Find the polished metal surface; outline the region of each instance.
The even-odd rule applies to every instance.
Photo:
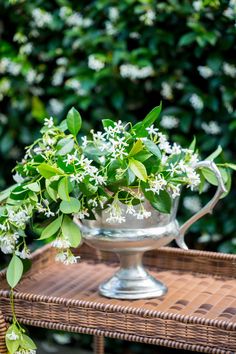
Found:
[[[110,298],[129,299],[138,299],[158,297],[164,295],[167,291],[166,286],[151,276],[144,268],[142,264],[142,256],[145,251],[156,249],[166,245],[175,239],[178,245],[182,248],[188,249],[183,239],[186,231],[193,223],[206,214],[212,212],[212,210],[225,190],[224,184],[220,173],[216,165],[210,161],[204,161],[196,164],[195,168],[207,167],[213,171],[218,181],[218,187],[215,194],[209,203],[180,227],[176,219],[176,215],[178,207],[178,197],[173,202],[172,209],[170,214],[160,213],[153,208],[147,200],[143,204],[145,209],[151,212],[151,216],[147,219],[139,220],[135,217],[127,214],[126,221],[121,224],[111,224],[106,221],[108,217],[107,210],[102,210],[96,214],[96,220],[74,220],[80,226],[85,243],[100,250],[113,252],[117,253],[120,259],[120,268],[111,279],[100,285],[99,290],[102,295]],[[126,212],[126,206],[120,203],[120,207]]]

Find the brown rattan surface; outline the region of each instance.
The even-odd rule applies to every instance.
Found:
[[[170,288],[166,296],[154,299],[133,301],[109,299],[100,296],[97,291],[98,285],[114,273],[117,266],[116,258],[105,253],[99,253],[84,245],[78,251],[81,256],[80,263],[69,266],[65,266],[54,261],[54,250],[46,246],[33,255],[33,266],[17,287],[15,295],[15,308],[18,319],[23,323],[37,326],[110,337],[208,353],[236,353],[236,256],[223,254],[198,251],[187,251],[171,248],[165,248],[145,254],[144,262],[154,276],[165,283]],[[10,321],[11,313],[9,297],[9,291],[6,284],[4,272],[0,278],[0,307],[6,319]]]

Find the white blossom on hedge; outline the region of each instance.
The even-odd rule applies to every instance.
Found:
[[[197,12],[201,10],[203,6],[202,0],[195,0],[197,1],[193,1],[192,5],[195,11],[197,11]]]
[[[93,70],[98,72],[99,71],[105,67],[105,63],[101,60],[97,58],[97,57],[93,55],[89,55],[88,60],[88,67]]]
[[[52,113],[56,115],[61,113],[64,107],[64,104],[62,102],[55,98],[53,98],[49,100],[49,106],[52,112]]]
[[[210,67],[206,66],[198,66],[198,68],[197,68],[199,73],[202,77],[207,79],[208,78],[212,76],[213,76],[214,72],[213,71]]]
[[[208,134],[213,135],[217,135],[221,133],[221,128],[217,122],[215,121],[210,121],[209,123],[203,122],[201,125],[202,129]]]
[[[183,204],[185,208],[193,212],[198,212],[201,208],[202,207],[200,199],[198,196],[186,196],[183,200]]]
[[[108,10],[108,16],[111,22],[112,21],[114,22],[118,20],[119,16],[119,11],[117,7],[110,7]]]
[[[169,100],[173,99],[173,92],[172,88],[169,83],[165,82],[164,81],[161,85],[161,94],[165,99]]]
[[[140,16],[140,20],[146,25],[148,26],[152,26],[154,23],[156,18],[156,14],[155,13],[152,9],[148,9],[145,13]]]
[[[202,98],[198,95],[194,93],[194,94],[191,95],[189,99],[190,103],[195,110],[197,111],[201,111],[203,109],[204,105]]]
[[[38,28],[42,28],[46,26],[51,23],[53,19],[52,15],[48,12],[39,8],[34,8],[32,12],[32,16],[34,21],[34,23]]]
[[[154,72],[153,68],[150,66],[146,66],[141,68],[135,65],[131,64],[122,64],[120,67],[120,75],[124,78],[130,78],[131,80],[140,79],[145,79],[145,78],[153,76]]]
[[[233,78],[236,78],[236,66],[232,65],[234,64],[225,63],[227,62],[223,63],[223,72],[226,73],[224,74]]]
[[[172,115],[164,115],[161,120],[160,124],[163,128],[168,129],[170,129],[177,128],[179,124],[179,119]]]

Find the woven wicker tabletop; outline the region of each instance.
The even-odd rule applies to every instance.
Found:
[[[113,274],[118,265],[117,260],[108,254],[97,252],[84,245],[77,251],[81,256],[81,261],[76,265],[65,266],[54,261],[54,250],[47,246],[33,254],[33,265],[16,289],[15,298],[15,307],[18,318],[23,323],[37,326],[117,338],[209,353],[236,353],[236,256],[206,252],[192,251],[186,251],[170,248],[165,248],[145,254],[144,262],[153,275],[168,286],[168,293],[164,297],[146,300],[136,300],[132,301],[108,299],[100,296],[97,291],[98,285]],[[9,291],[6,284],[4,273],[0,275],[0,307],[6,319],[10,320],[11,312],[9,300]]]

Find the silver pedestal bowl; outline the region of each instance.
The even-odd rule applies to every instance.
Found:
[[[175,239],[178,245],[182,248],[187,249],[184,239],[184,235],[187,229],[196,221],[206,214],[211,212],[220,197],[225,190],[224,184],[220,173],[215,164],[209,161],[206,161],[197,163],[196,168],[207,167],[211,169],[215,174],[219,184],[216,192],[210,202],[195,215],[188,220],[185,224],[180,227],[176,219],[176,215],[178,207],[178,197],[173,202],[172,209],[170,214],[161,213],[156,210],[146,201],[143,203],[146,210],[151,212],[151,216],[147,219],[139,220],[132,215],[126,215],[126,219],[125,223],[119,224],[110,224],[106,221],[108,216],[105,209],[95,213],[96,220],[75,220],[79,225],[82,232],[84,242],[89,245],[100,250],[114,252],[119,256],[120,262],[120,269],[109,279],[98,287],[100,294],[106,297],[121,299],[141,299],[158,297],[164,295],[167,291],[167,287],[162,283],[149,274],[142,264],[143,253],[150,250],[157,249],[168,244]],[[121,204],[121,208],[126,212],[126,206]]]

